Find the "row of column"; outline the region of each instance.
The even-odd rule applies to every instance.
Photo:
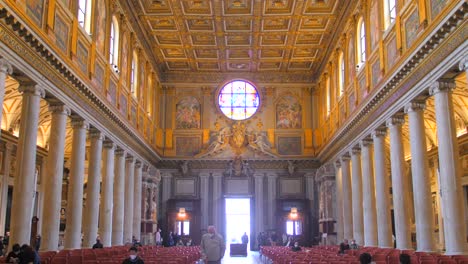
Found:
[[[390,180],[387,174],[385,139],[388,129],[390,144],[391,181],[394,215],[396,244],[398,249],[411,249],[410,208],[411,200],[408,182],[405,178],[405,164],[402,135],[402,126],[405,120],[403,114],[399,113],[387,120],[386,127],[372,132],[371,140],[367,138],[342,157],[335,163],[337,167],[337,200],[341,202],[337,205],[338,213],[338,225],[342,224],[343,230],[338,229],[338,238],[354,238],[358,244],[369,246],[393,247],[390,205]],[[452,94],[454,83],[440,80],[430,87],[430,94],[434,96],[437,129],[439,164],[439,177],[441,193],[441,204],[445,234],[446,254],[468,254],[465,238],[466,233],[458,147],[454,117]],[[425,103],[421,101],[413,101],[404,108],[404,112],[408,115],[410,136],[411,160],[411,170],[413,186],[413,199],[415,212],[417,251],[431,252],[436,250],[434,238],[434,217],[431,193],[424,120]]]
[[[80,248],[82,231],[84,236],[83,247],[91,247],[99,233],[104,246],[119,245],[131,241],[133,235],[140,238],[142,163],[129,155],[125,156],[126,152],[104,137],[102,133],[94,128],[89,130],[90,148],[89,152],[88,179],[86,189],[86,200],[83,219],[83,193],[85,166],[86,135],[89,127],[88,122],[75,114],[71,118],[73,132],[69,189],[68,194],[65,237],[65,248]],[[18,89],[22,96],[22,103],[19,134],[16,157],[16,173],[14,179],[13,197],[11,210],[10,245],[17,243],[22,244],[30,242],[32,213],[34,207],[37,136],[41,98],[45,97],[45,90],[40,86],[32,82],[21,82]],[[49,109],[51,116],[49,147],[44,179],[43,217],[41,250],[57,250],[59,242],[59,233],[66,125],[72,110],[58,100],[49,100]],[[12,73],[12,67],[5,59],[0,59],[0,104],[3,103],[6,75]]]

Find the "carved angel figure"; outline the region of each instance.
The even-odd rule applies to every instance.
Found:
[[[198,158],[209,156],[217,152],[223,148],[227,143],[228,142],[227,140],[230,135],[229,132],[229,128],[227,127],[217,131],[213,132],[211,137],[210,140],[211,141],[209,145],[206,150],[197,155]]]

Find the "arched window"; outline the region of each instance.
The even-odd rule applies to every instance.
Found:
[[[384,0],[384,26],[386,30],[391,24],[393,24],[396,18],[396,1],[394,0]]]
[[[137,97],[138,77],[138,58],[137,53],[135,50],[132,54],[131,72],[130,81],[130,87],[132,96]]]
[[[110,33],[109,60],[110,64],[112,65],[115,72],[118,72],[118,66],[117,68],[119,53],[118,55],[119,37],[119,26],[116,17],[112,17],[111,28]]]
[[[359,19],[358,26],[358,51],[358,61],[359,65],[365,62],[366,58],[366,35],[364,21],[362,17]]]
[[[345,64],[344,55],[342,51],[341,51],[339,55],[338,64],[339,69],[338,72],[338,89],[339,87],[338,96],[340,97],[343,95],[345,87]]]
[[[326,92],[326,102],[327,118],[330,114],[331,110],[331,91],[330,78],[327,74],[326,79],[326,84],[325,82],[326,88],[325,86]]]
[[[89,34],[91,34],[91,28],[92,0],[79,0],[78,3],[78,22],[81,27]]]

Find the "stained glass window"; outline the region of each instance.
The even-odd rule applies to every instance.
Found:
[[[255,87],[251,84],[247,82],[238,80],[227,83],[220,91],[218,98],[218,104],[222,112],[229,118],[235,120],[244,120],[249,118],[255,114],[258,108],[259,104],[259,96],[258,92]]]

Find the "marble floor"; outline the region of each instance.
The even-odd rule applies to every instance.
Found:
[[[249,251],[247,257],[231,257],[229,256],[229,252],[226,252],[225,256],[222,261],[222,264],[258,264],[265,263],[260,260],[260,258],[259,253],[254,251]]]

